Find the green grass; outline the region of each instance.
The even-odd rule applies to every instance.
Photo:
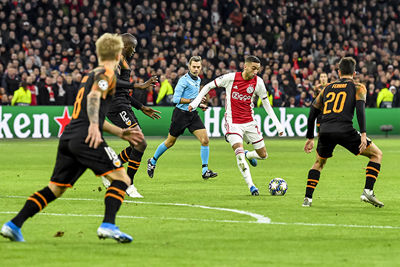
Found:
[[[380,147],[384,155],[382,167],[375,189],[378,198],[385,203],[385,208],[379,209],[359,200],[365,180],[364,175],[367,158],[356,157],[339,147],[335,150],[334,157],[328,161],[315,194],[312,208],[301,208],[308,171],[316,155],[307,155],[302,151],[305,140],[293,139],[265,139],[269,158],[251,170],[254,182],[259,187],[261,195],[255,198],[250,195],[237,167],[234,153],[223,139],[211,139],[210,168],[220,174],[215,180],[203,181],[201,177],[200,144],[192,138],[180,139],[160,160],[153,179],[147,178],[145,162],[154,152],[161,139],[151,139],[135,181],[136,186],[145,197],[142,201],[149,204],[127,202],[122,205],[119,215],[141,217],[137,218],[117,218],[117,225],[136,239],[130,244],[118,244],[111,240],[97,240],[96,231],[102,217],[37,215],[26,223],[22,230],[27,243],[14,243],[0,238],[0,266],[129,266],[248,266],[252,265],[301,266],[398,266],[400,259],[400,207],[398,170],[400,139],[374,139],[375,143]],[[39,140],[9,141],[0,140],[0,224],[4,223],[14,215],[3,212],[17,212],[22,206],[26,197],[45,186],[51,175],[55,159],[57,140]],[[102,215],[104,208],[101,182],[89,169],[72,188],[62,198],[82,198],[94,200],[58,200],[47,207],[43,213],[87,215]],[[270,218],[273,224],[257,224],[252,217],[227,211],[204,209],[185,206],[163,205],[159,203],[182,203],[241,210],[259,214]],[[288,182],[289,188],[285,197],[275,197],[268,194],[267,184],[273,177],[282,177]],[[125,142],[109,138],[108,143],[118,152],[125,146]],[[357,225],[394,226],[396,229],[349,227],[343,225]],[[65,232],[62,237],[53,237],[59,231]],[[295,223],[316,224],[312,225],[300,225]]]

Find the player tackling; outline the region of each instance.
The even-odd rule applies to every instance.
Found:
[[[252,166],[257,166],[257,159],[266,159],[268,156],[262,135],[253,116],[253,100],[256,95],[261,99],[264,108],[274,123],[280,136],[283,136],[283,129],[274,112],[269,102],[266,88],[262,79],[257,76],[261,66],[260,60],[254,56],[248,56],[245,60],[244,68],[243,72],[230,73],[217,78],[203,87],[199,94],[189,105],[189,111],[195,110],[199,105],[206,94],[213,88],[220,87],[226,89],[226,108],[225,117],[226,139],[230,144],[235,152],[239,169],[252,195],[259,195],[259,189],[254,185],[246,159],[247,158]],[[252,143],[255,150],[251,151],[245,151],[243,147],[243,140]]]
[[[319,182],[320,174],[328,158],[332,157],[332,153],[336,145],[338,144],[344,147],[355,155],[362,155],[368,157],[370,160],[366,168],[366,181],[361,200],[369,203],[377,207],[382,207],[385,205],[375,197],[373,190],[374,185],[380,171],[382,156],[382,152],[366,135],[365,105],[366,97],[366,89],[364,85],[360,83],[356,83],[353,79],[356,63],[354,59],[350,57],[343,57],[339,63],[339,80],[328,85],[320,92],[310,109],[308,124],[307,139],[304,149],[306,153],[310,153],[314,145],[314,130],[315,120],[321,113],[321,122],[318,140],[316,160],[308,174],[308,178],[303,206],[308,207],[312,206],[312,198],[314,190]],[[354,108],[356,111],[360,132],[355,131],[353,125]]]

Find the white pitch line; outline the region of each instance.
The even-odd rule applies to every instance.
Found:
[[[255,223],[269,223],[271,222],[270,218],[266,217],[262,215],[250,212],[234,209],[223,208],[206,206],[202,205],[196,205],[181,203],[168,203],[148,202],[138,201],[124,200],[124,202],[129,203],[143,204],[154,205],[178,206],[207,209],[214,210],[225,211],[249,216],[256,219]],[[65,198],[61,197],[60,200],[86,201],[102,201],[104,200],[97,199],[75,198]],[[8,198],[24,198],[26,197],[16,196],[5,196]],[[249,221],[251,222],[253,223],[253,221]]]
[[[308,226],[331,227],[354,228],[384,229],[392,229],[396,230],[400,229],[400,226],[380,225],[365,225],[343,224],[326,224],[314,223],[292,222],[271,222],[271,219],[262,215],[245,211],[233,209],[224,208],[212,207],[201,205],[196,205],[180,203],[170,203],[148,202],[138,201],[124,200],[124,202],[131,203],[154,205],[181,206],[199,208],[217,210],[227,211],[239,214],[247,215],[257,219],[257,221],[248,221],[226,220],[196,219],[198,218],[184,218],[162,217],[146,217],[132,216],[118,215],[117,218],[138,219],[155,219],[168,220],[191,221],[213,222],[234,223],[244,223],[267,224],[279,225],[296,226]],[[102,217],[105,215],[96,215],[74,214],[43,213],[38,213],[42,215],[57,216],[94,217]],[[99,199],[73,198],[58,198],[61,200],[84,201],[104,201]],[[27,198],[20,196],[5,196],[2,198]],[[14,214],[17,212],[0,212],[0,214]]]

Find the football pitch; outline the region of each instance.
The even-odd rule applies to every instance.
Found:
[[[210,168],[219,174],[217,178],[204,181],[201,176],[200,143],[193,138],[182,138],[159,159],[153,180],[147,177],[146,162],[163,139],[148,139],[148,146],[134,183],[144,198],[136,199],[126,197],[117,218],[117,225],[135,239],[131,244],[119,244],[112,240],[99,240],[95,232],[102,220],[104,209],[104,190],[99,179],[89,169],[62,197],[51,204],[40,214],[27,221],[22,229],[26,243],[16,243],[0,238],[0,266],[244,266],[400,266],[400,195],[399,162],[400,138],[376,138],[372,139],[383,151],[382,169],[375,186],[376,197],[385,203],[385,207],[380,209],[359,200],[365,181],[365,169],[368,159],[364,157],[355,157],[341,147],[336,148],[333,158],[328,160],[313,198],[313,206],[309,208],[302,207],[308,171],[315,159],[314,153],[308,155],[303,152],[304,139],[265,138],[269,158],[251,169],[253,179],[260,192],[260,197],[251,196],[237,166],[234,152],[223,139],[210,139]],[[11,219],[24,203],[27,197],[47,184],[54,165],[58,140],[0,140],[0,225]],[[268,182],[275,177],[281,177],[288,182],[288,190],[286,196],[270,196],[268,190]],[[108,138],[108,143],[118,153],[127,144],[117,139]]]

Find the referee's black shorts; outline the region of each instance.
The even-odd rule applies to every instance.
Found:
[[[319,133],[318,144],[316,149],[318,154],[321,158],[331,158],[335,147],[339,144],[355,155],[360,155],[359,148],[361,141],[361,134],[356,130],[354,129],[348,132],[328,133]],[[367,138],[367,147],[369,147],[372,143],[371,139]]]
[[[197,130],[201,129],[205,129],[205,128],[204,124],[199,116],[197,111],[190,112],[177,108],[175,108],[172,115],[170,128],[169,132],[171,136],[178,137],[183,134],[186,128],[192,133]]]
[[[125,108],[118,112],[110,112],[107,114],[107,118],[115,125],[121,128],[132,128],[138,125],[138,121],[132,109],[128,108]]]
[[[74,184],[84,172],[88,168],[92,170],[97,176],[103,176],[113,171],[123,168],[122,163],[112,148],[108,146],[104,140],[97,149],[91,148],[85,143],[84,139],[75,139],[65,140],[61,139],[59,142],[56,161],[52,176],[50,182],[59,186],[72,187]]]

